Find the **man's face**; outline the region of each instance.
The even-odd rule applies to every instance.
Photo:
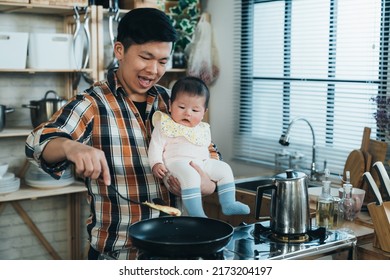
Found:
[[[119,68],[117,72],[118,78],[128,94],[131,95],[145,96],[145,94],[153,85],[157,83],[164,74],[166,70],[166,65],[169,59],[171,53],[172,43],[164,42],[151,42],[139,45],[135,44],[129,47],[125,53],[124,48],[120,42],[116,42],[114,48],[116,57],[119,62]],[[137,101],[145,101],[143,100],[134,100]]]

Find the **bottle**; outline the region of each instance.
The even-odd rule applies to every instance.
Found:
[[[334,199],[332,195],[331,194],[330,189],[331,181],[329,181],[329,174],[330,174],[328,169],[326,169],[325,172],[325,180],[321,183],[323,183],[321,195],[318,197],[316,211],[316,223],[318,227],[332,228],[333,226],[334,212]]]
[[[341,208],[340,203],[341,198],[339,197],[334,197],[334,206],[333,225],[333,229],[338,229],[342,227],[343,225],[344,220],[343,216],[343,212]]]
[[[347,183],[343,185],[343,197],[340,201],[340,206],[341,210],[343,213],[343,217],[345,221],[353,221],[355,218],[355,202],[352,197],[352,191],[353,187],[351,183]]]

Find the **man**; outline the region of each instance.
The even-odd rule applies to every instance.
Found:
[[[108,72],[106,80],[98,83],[73,98],[47,122],[42,124],[33,131],[26,141],[26,156],[36,160],[44,170],[56,178],[60,177],[69,164],[74,164],[76,173],[86,179],[91,209],[91,214],[87,222],[87,228],[90,238],[89,259],[97,259],[99,254],[131,247],[131,242],[128,238],[128,229],[131,224],[142,219],[157,217],[159,213],[141,205],[130,203],[128,198],[140,202],[151,201],[155,198],[161,198],[167,203],[172,204],[167,190],[158,178],[153,177],[147,154],[152,129],[151,118],[156,109],[168,113],[169,96],[165,88],[155,85],[165,72],[165,66],[170,57],[177,34],[168,17],[160,10],[149,8],[140,8],[128,12],[119,23],[117,38],[114,47],[114,53],[119,63],[118,68]],[[214,191],[215,185],[195,164],[193,166],[202,175],[202,186],[203,194],[209,194]],[[179,193],[179,184],[176,178],[169,177],[168,182],[173,192]],[[220,157],[214,146],[210,146],[210,153],[215,159]]]

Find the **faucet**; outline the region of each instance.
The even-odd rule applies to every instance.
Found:
[[[290,132],[292,125],[297,121],[301,121],[299,120],[306,122],[309,126],[311,130],[312,134],[313,143],[312,148],[312,159],[310,176],[310,180],[315,180],[320,179],[316,177],[320,174],[317,174],[316,165],[316,150],[315,137],[314,130],[311,124],[307,119],[300,117],[291,121],[287,129],[286,133],[281,135],[279,142],[280,144],[284,146],[288,146],[289,144]]]

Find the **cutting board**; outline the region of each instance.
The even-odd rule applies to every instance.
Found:
[[[371,129],[372,128],[366,127],[365,127],[363,132],[363,136],[361,146],[361,150],[363,153],[365,160],[365,171],[370,171],[373,163],[372,160],[372,155],[369,150],[370,141]],[[356,187],[364,189],[366,192],[368,189],[368,184],[363,180],[362,179],[361,185],[357,186]]]
[[[349,155],[346,161],[344,168],[344,180],[346,180],[346,171],[350,171],[350,182],[354,187],[361,186],[363,181],[363,174],[365,171],[365,160],[364,155],[362,151],[358,149],[354,149]]]

